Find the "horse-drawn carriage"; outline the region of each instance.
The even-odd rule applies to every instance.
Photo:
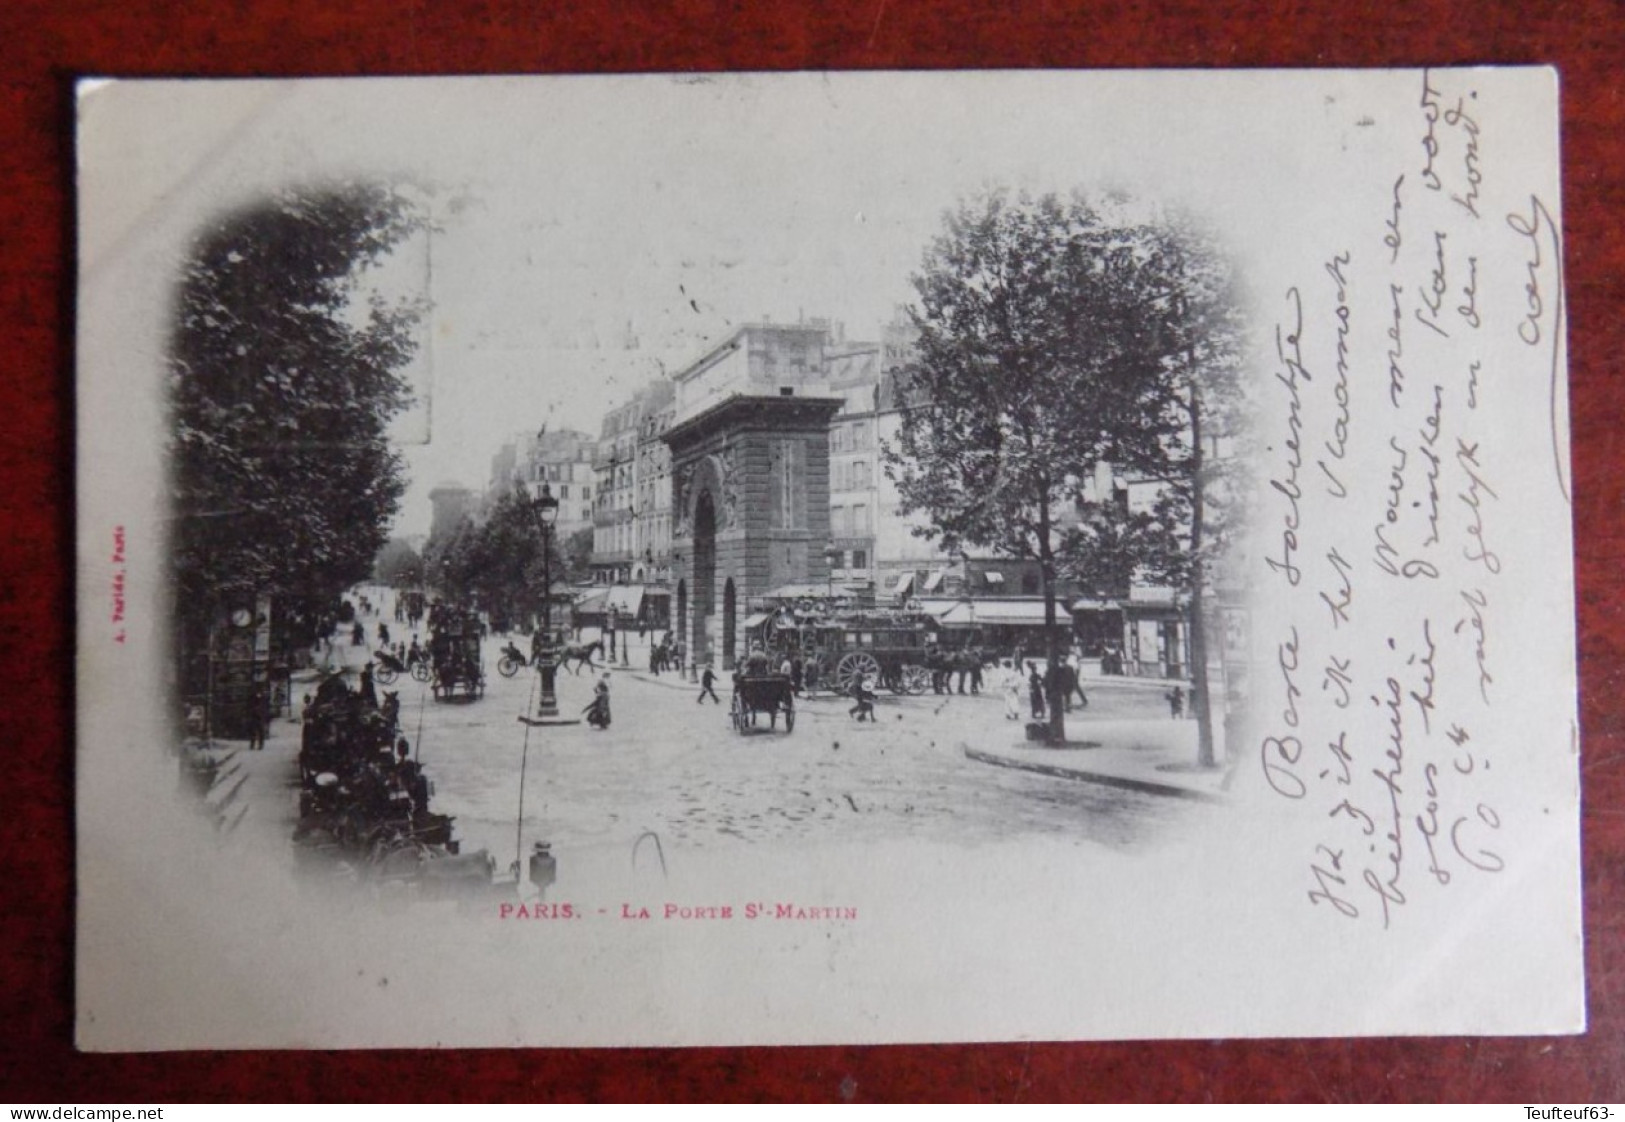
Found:
[[[781,674],[741,674],[736,677],[734,691],[730,706],[730,715],[735,731],[742,733],[756,726],[758,716],[764,714],[769,717],[770,727],[776,729],[779,715],[783,713],[785,733],[793,731],[795,717],[793,684],[789,676]]]
[[[468,701],[483,695],[485,684],[478,621],[470,617],[446,619],[431,637],[429,647],[429,668],[431,689],[436,700],[450,700],[461,692]]]
[[[938,657],[928,614],[919,612],[881,609],[823,613],[810,606],[784,606],[763,615],[750,637],[770,653],[775,664],[800,657],[805,681],[849,695],[863,680],[897,694],[922,694],[931,687],[932,661]]]

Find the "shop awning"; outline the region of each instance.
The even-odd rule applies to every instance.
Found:
[[[755,613],[746,617],[743,623],[744,629],[748,631],[759,627],[773,617],[771,613]]]
[[[579,613],[598,613],[604,610],[608,589],[585,593],[574,601],[574,609]]]
[[[1004,586],[1005,580],[1003,573],[996,571],[987,571],[983,573],[985,583],[991,586]]]
[[[1103,612],[1108,611],[1122,611],[1122,603],[1115,601],[1091,599],[1078,599],[1071,604],[1070,611],[1074,612],[1087,611]]]
[[[995,626],[1043,626],[1045,619],[1045,608],[1042,600],[982,600],[957,601],[938,617],[942,625],[950,627]],[[1068,619],[1064,604],[1057,604],[1057,626],[1068,625]]]
[[[913,590],[915,576],[913,572],[903,574],[898,577],[892,590],[893,595],[906,596]]]
[[[945,577],[945,572],[940,569],[929,574],[922,591],[927,594],[934,593],[940,591],[942,585]]]
[[[618,585],[611,587],[608,591],[607,607],[611,610],[630,615],[635,615],[640,611],[644,592],[643,585]]]

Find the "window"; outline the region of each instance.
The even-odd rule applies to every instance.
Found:
[[[569,499],[569,484],[562,484],[560,488],[560,499]]]
[[[866,489],[871,485],[869,473],[869,462],[861,459],[853,462],[850,466],[851,472],[850,485],[851,489]]]
[[[830,431],[831,447],[831,452],[841,452],[846,450],[846,435],[845,426],[837,425],[832,427]]]
[[[851,563],[850,567],[853,569],[867,569],[867,555],[865,550],[853,550],[851,558]]]
[[[869,505],[860,503],[853,506],[852,511],[852,533],[856,536],[864,536],[871,532],[869,512]]]
[[[831,536],[837,538],[851,536],[851,521],[849,508],[841,505],[836,505],[831,508]]]

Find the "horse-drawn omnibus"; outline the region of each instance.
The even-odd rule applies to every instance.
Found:
[[[429,663],[433,695],[438,700],[451,700],[460,690],[468,701],[483,695],[485,684],[481,651],[481,630],[477,618],[471,615],[449,613],[441,618],[438,628],[432,633],[429,645]]]
[[[850,694],[862,679],[896,694],[921,694],[930,688],[933,661],[939,657],[932,618],[924,612],[890,609],[851,609],[826,612],[818,603],[804,602],[794,605],[781,605],[747,619],[748,641],[761,643],[776,664],[799,656],[803,664],[803,677],[820,687]]]

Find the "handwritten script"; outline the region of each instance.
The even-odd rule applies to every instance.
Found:
[[[1273,369],[1261,396],[1268,454],[1260,531],[1263,547],[1258,580],[1266,599],[1280,606],[1256,650],[1275,665],[1261,674],[1254,762],[1272,798],[1287,800],[1322,824],[1302,854],[1301,890],[1307,903],[1347,922],[1394,928],[1419,896],[1499,874],[1517,861],[1502,788],[1487,781],[1499,764],[1493,731],[1519,703],[1510,685],[1519,651],[1504,627],[1516,584],[1540,575],[1518,571],[1508,544],[1521,530],[1508,496],[1537,466],[1503,439],[1505,412],[1544,376],[1559,328],[1559,227],[1540,196],[1499,177],[1496,121],[1466,72],[1424,72],[1415,91],[1408,155],[1371,170],[1370,212],[1319,249],[1315,266],[1274,296]]]

